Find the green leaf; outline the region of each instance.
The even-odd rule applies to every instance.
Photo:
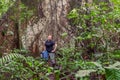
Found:
[[[107,68],[105,69],[106,73],[106,79],[109,80],[120,80],[120,70],[116,69],[110,69]]]
[[[77,11],[77,9],[73,9],[68,15],[67,17],[70,19],[77,18],[79,15]]]
[[[9,54],[1,58],[0,59],[0,65],[4,65],[5,63],[10,61],[15,58],[19,58],[22,59],[20,58],[24,59],[26,58],[22,55],[20,54],[16,54],[12,53],[10,54]]]
[[[0,16],[1,18],[2,14],[4,14],[9,8],[10,7],[14,4],[15,1],[11,0],[0,0]]]
[[[110,68],[119,69],[120,69],[120,62],[117,62],[113,64],[108,66],[109,67],[104,67],[106,68],[112,69]]]
[[[95,70],[79,70],[76,75],[76,77],[82,77],[89,76],[90,73],[95,72],[97,71]]]
[[[65,33],[62,33],[61,36],[63,37],[65,37],[69,34]]]
[[[98,67],[102,69],[102,65],[100,63],[96,62],[90,62],[92,63]]]

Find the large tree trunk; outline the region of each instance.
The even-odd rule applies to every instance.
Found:
[[[22,35],[22,40],[24,47],[28,49],[30,47],[32,47],[32,51],[35,53],[40,53],[38,52],[42,51],[43,43],[47,38],[48,35],[51,34],[53,35],[53,39],[57,42],[59,48],[60,47],[65,46],[66,44],[71,42],[73,38],[70,32],[71,32],[70,26],[66,17],[68,13],[70,10],[70,1],[72,0],[43,0],[43,2],[42,0],[40,4],[39,2],[38,8],[38,12],[40,17],[39,16],[38,22],[37,22],[33,24],[30,22],[25,31],[23,37]],[[61,36],[62,32],[63,34],[64,32],[68,33],[69,37],[68,35],[67,37],[63,39]],[[68,32],[69,30],[69,34]]]

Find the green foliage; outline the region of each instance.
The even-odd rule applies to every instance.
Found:
[[[20,79],[25,80],[32,79],[32,80],[36,79],[38,80],[42,78],[45,79],[49,78],[47,76],[52,72],[53,68],[50,67],[45,64],[46,63],[39,59],[40,60],[38,60],[34,58],[29,56],[30,57],[24,57],[23,55],[19,54],[12,53],[0,59],[0,68],[1,74],[0,79],[4,80],[8,79],[12,80],[10,79]],[[7,74],[10,76],[7,76],[7,79],[5,74]]]
[[[76,73],[76,77],[81,77],[90,76],[90,73],[95,72],[99,74],[105,74],[106,78],[106,80],[119,80],[120,78],[120,63],[118,62],[117,62],[113,64],[108,66],[109,67],[103,66],[97,62],[89,62],[92,63],[96,66],[98,66],[96,68],[92,69],[88,69],[80,70]]]
[[[64,39],[68,34],[67,33],[62,33],[61,35]]]
[[[29,53],[29,51],[25,49],[15,49],[10,52],[12,53],[16,53],[23,54],[24,55]]]
[[[92,48],[95,52],[99,52],[102,51],[100,52],[112,51],[111,47],[112,48],[114,48],[116,47],[112,45],[114,44],[115,45],[119,45],[114,42],[113,44],[113,36],[117,34],[118,35],[119,35],[120,23],[119,25],[120,11],[120,7],[119,9],[120,4],[117,4],[118,0],[113,1],[113,0],[112,1],[113,5],[109,6],[107,6],[111,3],[107,3],[103,2],[99,3],[99,5],[94,3],[90,4],[87,4],[86,2],[85,6],[81,6],[80,8],[74,8],[68,15],[68,19],[70,19],[72,24],[73,24],[76,29],[75,35],[76,33],[76,39],[78,44],[82,42],[84,46],[83,47],[84,49],[85,47],[87,51],[89,47],[91,50]],[[119,41],[118,38],[117,41]],[[117,35],[116,37],[118,37]]]
[[[23,21],[29,19],[33,14],[33,10],[28,9],[28,7],[22,3],[20,5],[21,12],[20,13],[20,21]]]
[[[0,17],[4,15],[2,14],[5,14],[7,12],[10,7],[13,7],[11,8],[12,10],[11,11],[15,12],[10,16],[9,16],[12,20],[17,21],[19,17],[20,22],[21,21],[22,22],[26,20],[30,19],[30,18],[33,14],[33,10],[29,9],[28,6],[24,5],[26,4],[20,3],[19,3],[18,7],[19,5],[19,10],[17,6],[16,7],[14,3],[16,2],[17,4],[17,1],[15,0],[0,0]],[[13,4],[14,4],[14,5],[13,6]],[[18,16],[18,14],[19,14],[19,15]]]
[[[15,0],[0,0],[0,18],[9,8],[10,7],[14,4]]]
[[[106,80],[119,80],[120,78],[120,70],[114,69],[105,69],[106,73]]]
[[[110,58],[119,59],[120,59],[120,50],[116,50],[112,52],[110,56],[112,57]]]
[[[19,3],[19,5],[18,8],[13,8],[13,11],[16,12],[16,13],[10,16],[11,19],[15,21],[23,22],[26,21],[31,18],[31,16],[33,15],[33,9],[29,9],[29,7],[22,3]],[[19,13],[17,13],[18,11]],[[19,8],[19,9],[18,9]]]
[[[0,59],[0,65],[2,65],[6,64],[6,63],[11,61],[12,59],[19,58],[25,59],[25,57],[19,54],[9,54],[5,56]]]
[[[56,79],[61,79],[60,75],[66,76],[68,75],[64,73],[67,71],[70,73],[73,73],[76,78],[80,78],[79,77],[84,80],[89,80],[89,76],[94,72],[97,74],[102,74],[106,75],[106,79],[110,80],[109,79],[109,76],[110,78],[112,74],[112,78],[115,77],[115,79],[119,78],[118,76],[114,76],[114,74],[118,75],[119,75],[119,72],[115,72],[115,74],[114,71],[110,73],[107,71],[110,71],[114,69],[115,71],[120,69],[120,63],[118,62],[114,62],[114,64],[110,63],[112,65],[107,66],[103,64],[105,62],[100,62],[99,60],[95,62],[91,61],[86,61],[81,58],[81,56],[80,52],[74,54],[74,48],[62,48],[61,50],[60,48],[60,53],[58,54],[62,57],[58,57],[57,60],[57,64],[58,64],[63,67],[59,70],[57,70],[55,71],[44,62],[42,60],[36,59],[32,57],[28,56],[29,57],[25,57],[19,54],[9,54],[12,55],[18,55],[14,57],[11,57],[7,59],[7,57],[3,59],[1,57],[1,61],[4,61],[4,64],[5,65],[1,65],[0,68],[2,74],[1,74],[0,78],[4,80],[8,78],[5,78],[5,73],[8,74],[10,74],[9,79],[25,79],[23,80],[32,79],[40,79],[40,78],[44,79],[48,79],[48,75],[50,75],[54,71],[55,75]],[[103,57],[104,60],[107,57]],[[116,53],[120,51],[115,51]],[[6,62],[5,62],[6,59],[8,61]],[[78,72],[75,71],[77,70]],[[8,54],[7,56],[9,56]],[[105,56],[104,54],[103,56]],[[21,56],[23,57],[20,57]]]
[[[108,67],[105,67],[106,77],[107,80],[119,80],[120,78],[120,62],[117,62],[113,64]]]
[[[76,77],[83,77],[91,75],[90,74],[90,73],[95,72],[97,71],[95,70],[79,70],[76,75]]]
[[[79,15],[77,11],[77,9],[73,9],[68,15],[69,20],[70,19],[77,18]]]

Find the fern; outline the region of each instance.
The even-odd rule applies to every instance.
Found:
[[[107,67],[105,67],[106,77],[107,80],[120,80],[120,62],[118,62],[114,63],[114,64]]]
[[[101,69],[105,70],[105,72],[106,80],[120,80],[120,62],[117,62],[111,65],[110,65],[107,67],[103,66],[102,68],[102,65],[97,62],[91,62],[94,63],[97,67],[98,65],[99,69]]]
[[[82,77],[89,76],[90,73],[95,72],[97,71],[95,70],[79,70],[76,75],[76,77]]]
[[[120,70],[116,69],[110,69],[106,68],[105,70],[106,74],[106,79],[109,80],[120,80]]]
[[[88,62],[93,64],[98,67],[96,69],[92,69],[91,71],[91,69],[87,70],[79,70],[76,75],[76,77],[81,77],[90,76],[88,75],[92,72],[97,72],[101,70],[105,72],[105,75],[107,80],[120,80],[120,62],[117,62],[113,64],[106,67],[107,66],[103,66],[97,62]]]
[[[25,57],[23,55],[19,54],[12,53],[10,54],[9,54],[5,56],[0,59],[0,65],[4,65],[5,63],[9,62],[14,59],[16,58],[20,58],[25,59]]]
[[[109,67],[104,67],[106,68],[112,69],[110,68],[119,69],[120,69],[120,62],[117,62],[113,64],[108,66]]]

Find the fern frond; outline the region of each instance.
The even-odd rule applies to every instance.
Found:
[[[113,64],[108,66],[109,67],[105,67],[105,68],[114,69],[119,69],[120,71],[120,62],[117,62]]]
[[[95,72],[97,71],[95,70],[79,70],[76,75],[76,77],[84,77],[89,75],[90,73]]]
[[[116,69],[106,69],[108,68],[105,69],[106,75],[106,80],[120,80],[120,70]]]
[[[0,65],[4,65],[5,63],[9,62],[15,58],[25,59],[25,57],[23,55],[19,54],[12,53],[10,54],[9,54],[5,56],[0,59]]]

